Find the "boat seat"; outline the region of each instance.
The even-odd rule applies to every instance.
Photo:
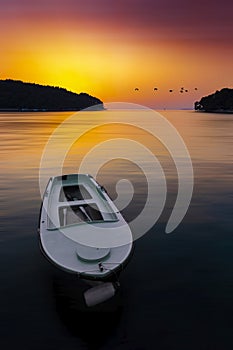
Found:
[[[59,208],[59,214],[60,226],[65,226],[74,224],[82,222],[101,221],[103,220],[103,217],[96,204],[94,203],[89,204],[91,205],[87,204],[77,205],[62,207]]]

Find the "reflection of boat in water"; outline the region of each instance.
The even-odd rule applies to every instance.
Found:
[[[128,261],[132,251],[132,235],[129,227],[118,210],[109,197],[104,188],[97,183],[90,175],[78,174],[71,174],[51,178],[48,183],[44,196],[41,209],[39,230],[40,244],[42,251],[47,258],[59,268],[65,271],[76,274],[80,278],[87,280],[97,281],[98,285],[94,288],[90,288],[86,293],[85,298],[88,305],[93,305],[107,299],[115,294],[117,284],[116,284],[120,271],[122,271]]]

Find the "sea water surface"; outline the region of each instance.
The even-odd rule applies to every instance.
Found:
[[[77,172],[80,164],[90,150],[108,140],[117,140],[119,156],[110,161],[104,163],[101,151],[90,166],[91,173],[93,164],[103,162],[96,179],[103,185],[114,200],[117,196],[116,182],[127,178],[135,189],[132,200],[122,213],[129,222],[142,212],[148,193],[147,178],[140,166],[123,157],[125,146],[123,139],[132,139],[148,148],[159,160],[166,176],[168,193],[163,213],[153,227],[135,243],[134,256],[120,277],[121,289],[118,295],[107,303],[92,309],[85,308],[82,297],[82,285],[75,279],[61,272],[47,262],[40,252],[38,242],[37,229],[41,198],[39,184],[40,162],[46,144],[54,130],[73,113],[68,112],[60,113],[0,113],[0,158],[1,166],[0,181],[1,191],[0,214],[0,269],[1,273],[0,294],[0,343],[1,349],[128,349],[228,350],[233,348],[233,228],[232,215],[233,193],[233,115],[196,113],[192,111],[164,111],[160,112],[179,132],[187,146],[193,163],[194,175],[194,191],[190,207],[184,219],[172,234],[165,235],[165,227],[175,202],[178,189],[177,174],[173,159],[162,143],[141,129],[132,126],[110,124],[90,129],[94,123],[108,123],[111,111],[79,113],[75,128],[72,123],[61,130],[59,144],[43,170],[43,182],[51,174],[56,175],[57,167],[56,161],[70,134],[79,128],[90,130],[68,149],[62,169],[63,173]],[[139,158],[144,156],[139,151]]]

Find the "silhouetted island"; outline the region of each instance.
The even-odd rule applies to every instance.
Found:
[[[233,113],[233,89],[227,88],[223,88],[222,90],[218,91],[218,90],[213,94],[203,97],[202,97],[200,101],[195,102],[194,106],[196,111],[210,112],[221,113]]]
[[[76,94],[63,88],[39,85],[40,84],[28,83],[9,79],[5,80],[0,80],[0,111],[76,111],[91,107],[94,109],[104,109],[102,101],[85,93]]]

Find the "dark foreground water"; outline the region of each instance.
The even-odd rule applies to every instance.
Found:
[[[133,349],[225,350],[233,348],[233,230],[232,215],[233,193],[233,116],[196,113],[189,111],[163,111],[163,115],[177,128],[187,145],[193,162],[195,179],[194,193],[189,211],[177,229],[170,235],[164,234],[165,225],[173,206],[177,191],[177,178],[174,165],[161,145],[144,136],[143,131],[112,125],[97,129],[84,136],[77,144],[72,146],[64,164],[64,172],[74,172],[81,157],[95,145],[109,138],[129,137],[145,143],[158,157],[166,174],[168,185],[168,196],[162,216],[152,229],[136,242],[132,260],[120,277],[121,285],[120,293],[112,300],[96,308],[87,309],[83,303],[82,292],[85,286],[74,278],[59,271],[45,260],[38,248],[37,227],[41,198],[38,184],[40,160],[44,147],[51,133],[71,113],[57,113],[0,114],[1,203],[0,268],[1,275],[0,292],[0,345],[1,349],[121,349]],[[135,191],[132,203],[122,212],[129,221],[139,213],[143,207],[147,190],[145,177],[139,168],[125,160],[119,159],[104,165],[97,178],[107,189],[112,197],[116,198],[115,183],[123,177],[132,181]],[[103,116],[93,112],[80,115],[80,128],[92,122],[96,118],[106,118],[108,112]],[[51,161],[45,173],[56,172],[56,165]],[[67,136],[61,134],[61,146]]]

